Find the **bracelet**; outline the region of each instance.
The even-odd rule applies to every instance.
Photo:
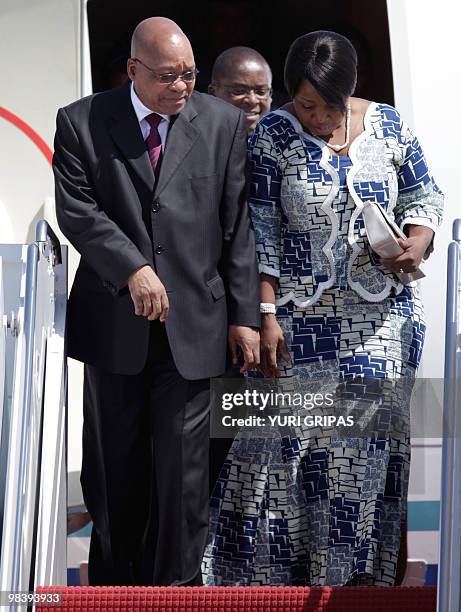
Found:
[[[275,304],[271,303],[260,303],[260,313],[263,314],[274,314],[276,313],[276,309]]]

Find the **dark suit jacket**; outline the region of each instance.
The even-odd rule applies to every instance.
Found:
[[[58,111],[53,164],[56,184],[57,217],[61,230],[81,255],[68,306],[68,352],[71,357],[113,373],[132,374],[140,372],[146,363],[150,322],[134,314],[134,307],[126,285],[129,274],[145,264],[152,265],[165,287],[171,303],[166,328],[175,364],[182,376],[190,380],[215,376],[224,372],[228,324],[259,326],[259,284],[253,233],[247,212],[246,137],[243,114],[232,106],[208,95],[194,92],[185,107],[170,126],[159,179],[156,185],[146,148],[130,98],[129,85],[118,89],[89,96]]]

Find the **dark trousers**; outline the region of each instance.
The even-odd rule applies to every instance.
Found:
[[[201,585],[200,567],[208,529],[209,386],[209,380],[188,381],[181,377],[174,365],[163,324],[152,322],[149,355],[144,371],[137,375],[128,376],[102,372],[91,366],[85,365],[82,485],[85,502],[93,521],[89,561],[89,580],[91,585]]]
[[[211,433],[209,451],[209,492],[211,497],[223,466],[232,445],[233,438],[215,437],[212,430]],[[232,365],[230,353],[227,358],[226,370],[222,378],[244,380],[244,375],[239,371],[243,362],[236,365]],[[220,495],[218,491],[216,495]]]

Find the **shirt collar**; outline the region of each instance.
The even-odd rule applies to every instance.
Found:
[[[145,106],[138,96],[134,88],[134,84],[132,81],[130,89],[131,101],[139,123],[154,111]],[[156,113],[169,123],[170,120],[170,116],[159,113]]]

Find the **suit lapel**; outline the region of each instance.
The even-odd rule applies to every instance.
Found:
[[[129,83],[116,92],[117,101],[113,108],[112,117],[113,123],[109,129],[112,139],[128,162],[151,191],[155,190],[157,196],[161,193],[191,149],[200,132],[191,123],[197,114],[192,96],[181,113],[175,117],[169,130],[166,145],[163,156],[161,170],[157,185],[155,185],[155,178],[136,115],[132,106],[130,95],[130,85]]]
[[[191,122],[197,114],[192,96],[187,103],[183,111],[175,118],[170,127],[157,186],[155,191],[157,197],[163,191],[181,164],[192,148],[194,143],[199,135],[199,130],[193,126]]]
[[[147,150],[138,121],[131,102],[129,84],[116,93],[120,96],[112,114],[115,121],[109,129],[112,138],[128,162],[148,188],[153,191],[155,184],[155,179]]]

